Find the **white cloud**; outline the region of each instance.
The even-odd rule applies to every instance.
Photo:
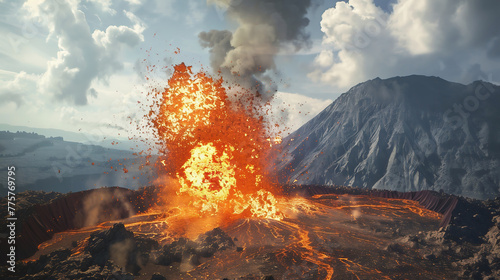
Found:
[[[86,0],[93,3],[100,7],[103,11],[110,14],[111,15],[115,15],[116,13],[116,9],[115,11],[112,7],[111,9],[112,4],[112,0]]]
[[[145,112],[140,108],[145,101],[143,92],[150,90],[146,85],[137,84],[135,73],[112,75],[109,79],[109,86],[100,85],[98,81],[94,81],[90,86],[100,92],[99,96],[89,100],[88,106],[74,106],[70,104],[47,102],[46,98],[37,91],[37,85],[40,75],[34,75],[23,72],[19,73],[0,73],[0,77],[11,80],[10,82],[0,83],[0,98],[1,102],[0,119],[12,125],[21,125],[33,127],[48,127],[78,132],[84,132],[114,137],[132,135],[138,135],[135,122],[141,120]],[[124,129],[131,133],[124,133]],[[141,104],[136,103],[141,99]]]
[[[207,7],[205,3],[201,1],[197,0],[188,0],[189,14],[185,18],[187,24],[192,25],[190,26],[196,25],[203,21],[206,15],[207,11]]]
[[[322,50],[319,54],[315,59],[315,63],[319,65],[321,67],[327,67],[334,63],[334,55],[332,51],[330,50]]]
[[[140,5],[141,1],[142,0],[124,0],[131,5]]]
[[[87,105],[88,97],[97,95],[96,90],[90,87],[94,80],[106,81],[112,74],[124,67],[120,55],[122,47],[134,47],[144,40],[142,33],[146,27],[138,18],[129,12],[124,12],[134,25],[133,27],[112,25],[107,27],[105,31],[97,30],[91,32],[84,13],[79,7],[79,2],[75,1],[28,0],[24,5],[30,17],[39,19],[48,29],[50,36],[46,39],[56,38],[59,50],[56,57],[47,62],[47,69],[38,83],[38,89],[42,94],[51,95],[59,99],[68,101],[78,105]],[[106,4],[104,8],[111,6]]]
[[[139,14],[145,18],[154,19],[162,18],[175,19],[184,18],[181,13],[179,13],[176,7],[181,1],[175,0],[125,0],[129,5],[134,13]]]
[[[308,75],[311,79],[332,85],[335,89],[344,90],[358,83],[377,76],[383,78],[400,75],[420,74],[440,76],[447,79],[463,82],[486,78],[485,72],[500,75],[499,61],[500,57],[500,18],[498,14],[500,7],[500,1],[477,0],[479,1],[455,0],[432,1],[428,0],[400,0],[395,4],[390,14],[375,6],[372,0],[351,0],[347,2],[337,2],[334,8],[330,8],[323,13],[320,29],[324,32],[323,51],[318,54],[314,62],[316,69]]]
[[[11,80],[0,85],[0,100],[2,100],[2,105],[7,105],[11,103],[15,104],[17,108],[23,105],[28,102],[32,103],[34,99],[33,97],[36,93],[36,82],[39,77],[38,75],[28,74],[24,72],[17,73],[8,75]]]
[[[127,51],[142,42],[145,26],[139,18],[129,11],[119,11],[117,15],[106,19],[108,23],[97,29],[87,22],[86,17],[104,11],[112,6],[83,5],[80,1],[48,0],[30,0],[11,9],[19,15],[16,30],[4,24],[3,28],[22,38],[17,53],[12,52],[13,46],[8,42],[0,45],[0,57],[4,61],[0,74],[0,119],[13,125],[22,125],[34,127],[49,127],[72,131],[85,131],[100,130],[105,134],[116,137],[124,128],[133,130],[134,126],[127,117],[131,115],[141,117],[137,101],[142,99],[141,92],[147,91],[137,80],[136,74],[132,71],[130,61],[135,61],[136,57],[129,58]],[[36,28],[27,36],[21,31],[24,24]],[[10,59],[7,55],[1,56],[4,50],[16,60]],[[30,54],[34,50],[40,50],[36,55]],[[42,67],[33,67],[34,61]],[[67,102],[53,102],[61,99]],[[10,67],[17,63],[19,67]],[[79,105],[88,104],[88,106],[74,106]]]

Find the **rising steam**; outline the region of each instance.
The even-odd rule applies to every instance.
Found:
[[[75,219],[78,220],[77,224],[80,224],[82,220],[83,222],[82,226],[92,226],[104,221],[121,219],[135,214],[132,206],[128,201],[124,194],[117,190],[99,189],[92,192],[83,199],[83,211],[77,215]],[[113,208],[109,206],[113,204]]]

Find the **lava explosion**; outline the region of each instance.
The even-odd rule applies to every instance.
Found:
[[[276,200],[271,191],[271,184],[267,178],[265,170],[266,151],[271,146],[262,117],[258,118],[251,114],[254,108],[251,101],[245,107],[242,103],[236,104],[229,100],[221,78],[215,81],[203,73],[193,74],[191,68],[183,64],[174,66],[174,72],[168,83],[168,87],[162,92],[154,92],[156,101],[149,115],[161,146],[160,153],[164,155],[160,171],[178,179],[180,186],[176,191],[176,195],[189,197],[188,207],[193,207],[202,215],[234,215],[246,217],[260,217],[278,219],[282,218],[276,207]]]

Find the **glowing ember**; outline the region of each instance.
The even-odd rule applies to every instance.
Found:
[[[254,116],[252,102],[244,102],[251,105],[246,107],[229,101],[221,80],[215,81],[203,73],[193,75],[190,67],[181,64],[174,67],[175,71],[168,84],[168,88],[161,92],[154,93],[159,100],[150,113],[163,155],[160,167],[162,172],[178,179],[180,186],[176,191],[178,196],[189,195],[188,207],[195,207],[201,215],[234,215],[270,218],[280,220],[282,216],[276,207],[276,199],[270,191],[271,187],[265,172],[266,152],[272,144],[280,143],[281,139],[268,137],[263,120]]]

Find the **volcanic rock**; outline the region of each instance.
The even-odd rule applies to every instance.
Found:
[[[109,251],[109,247],[115,243],[124,241],[133,238],[133,232],[127,231],[122,223],[118,223],[108,230],[92,233],[88,242],[88,246],[84,249],[88,252],[95,258],[99,255],[108,255],[108,256],[104,258],[105,260],[109,259]]]
[[[36,261],[29,262],[25,264],[19,264],[19,270],[14,278],[5,278],[8,279],[18,279],[22,280],[43,279],[90,279],[103,280],[108,279],[125,280],[129,280],[133,279],[133,275],[129,273],[124,273],[121,268],[116,265],[111,261],[107,261],[104,266],[94,265],[90,265],[92,262],[92,257],[88,254],[84,254],[77,256],[71,256],[71,250],[58,250],[47,255],[43,255]]]
[[[404,248],[398,243],[392,243],[388,245],[386,249],[387,251],[392,252],[399,254],[403,254],[404,252]]]
[[[34,262],[26,268],[26,274],[37,274],[43,271],[48,274],[53,273],[56,269],[55,265],[65,262],[71,254],[71,250],[59,250],[49,254],[41,256],[38,260]]]
[[[159,273],[155,273],[155,275],[154,273],[150,280],[166,280],[166,278],[160,274]]]
[[[482,201],[460,198],[459,202],[453,213],[454,217],[448,226],[437,231],[433,231],[406,236],[397,240],[401,244],[416,248],[421,252],[422,258],[435,262],[439,261],[443,258],[448,258],[452,260],[458,272],[459,277],[465,279],[500,279],[500,197],[493,200]],[[388,250],[392,246],[398,243],[389,244]]]
[[[250,274],[245,276],[237,277],[236,280],[273,280],[275,279],[272,275],[258,276]],[[225,280],[224,278],[223,280]]]
[[[126,218],[133,214],[147,211],[151,205],[155,205],[158,201],[158,187],[150,186],[135,191],[117,187],[94,189],[80,192],[64,194],[54,193],[47,193],[36,191],[28,191],[20,193],[15,197],[21,201],[18,207],[16,203],[16,216],[18,220],[18,226],[15,230],[18,234],[16,242],[17,243],[16,254],[17,258],[27,258],[35,253],[39,244],[52,238],[55,233],[97,224],[101,222]],[[4,197],[0,202],[0,214],[7,215],[7,201]],[[6,237],[2,236],[0,240],[0,251],[7,251],[8,246]],[[7,220],[3,218],[0,224],[5,229]],[[1,254],[0,261],[6,262],[6,255]]]
[[[159,255],[156,259],[155,263],[161,265],[167,266],[175,262],[180,262],[184,259],[186,259],[196,254],[196,250],[197,244],[185,238],[181,238],[171,243],[164,245],[159,251]]]
[[[477,200],[462,198],[460,198],[453,212],[453,217],[449,225],[445,229],[445,238],[451,240],[458,242],[467,242],[477,244],[483,243],[483,238],[493,224],[493,220],[491,205],[489,207],[487,204],[495,203],[495,199],[489,202],[484,202]]]
[[[458,264],[462,266],[461,275],[473,279],[500,279],[500,216],[495,216],[493,220],[495,224],[490,229],[484,236],[484,242],[480,247],[479,251],[469,258],[458,262]]]
[[[364,194],[359,196],[328,195],[312,197],[308,200],[329,209],[336,209],[343,205],[360,205],[364,214],[359,219],[352,221],[348,210],[341,207],[335,216],[323,216],[325,220],[321,225],[324,230],[338,230],[339,235],[334,239],[320,238],[311,230],[307,236],[310,243],[318,252],[342,257],[341,262],[333,262],[336,273],[342,273],[339,279],[351,275],[350,264],[355,263],[378,269],[371,276],[384,275],[413,275],[411,279],[430,279],[433,269],[445,271],[446,279],[498,279],[500,275],[500,199],[483,201],[461,198],[457,199],[449,224],[439,229],[436,217],[431,219],[434,230],[426,230],[430,217],[425,218],[416,212],[404,210],[395,210],[394,206],[413,205],[411,203],[370,196],[375,192],[391,198],[401,195],[392,192],[388,193],[370,190],[339,188]],[[218,227],[201,235],[195,240],[180,238],[160,248],[156,241],[145,237],[155,235],[135,229],[137,218],[122,220],[127,226],[116,224],[105,230],[96,231],[90,234],[84,230],[88,238],[72,247],[70,241],[80,237],[72,231],[68,234],[56,235],[72,239],[59,243],[67,250],[57,250],[57,244],[42,250],[48,253],[29,263],[18,262],[15,276],[0,265],[1,279],[131,279],[140,272],[142,279],[154,277],[152,273],[161,271],[167,277],[179,279],[181,275],[202,278],[207,274],[232,279],[261,279],[263,275],[285,276],[284,271],[289,268],[288,264],[294,264],[293,275],[304,275],[307,271],[306,279],[318,279],[324,276],[326,271],[307,262],[300,262],[300,252],[290,251],[284,254],[278,249],[268,245],[261,247],[255,242],[270,225],[284,236],[296,234],[284,230],[280,222],[267,224],[255,232],[257,238],[248,238],[246,228],[248,221],[241,221],[224,231]],[[380,240],[380,246],[374,250],[362,246],[362,242],[351,243],[340,240],[353,229],[373,240]],[[426,198],[419,201],[440,209],[440,199],[448,201],[446,197],[439,194],[432,200],[428,193],[424,195],[412,194],[413,198]],[[407,211],[412,219],[406,219],[407,224],[392,222],[393,218],[400,219],[400,213],[391,218],[391,211]],[[302,223],[315,229],[317,224],[313,219],[303,218]],[[238,237],[238,244],[246,249],[238,253],[234,240],[226,232]],[[340,217],[346,215],[344,222],[338,222],[330,229],[332,217]],[[225,268],[236,263],[246,268],[239,269]],[[411,224],[414,219],[428,221],[424,224]],[[427,273],[424,278],[418,276],[421,272],[413,263]],[[110,224],[104,223],[94,227],[99,229]],[[387,260],[400,259],[400,265]],[[251,270],[261,264],[264,270]],[[364,254],[368,250],[372,250],[369,255]],[[349,231],[339,230],[341,226]],[[373,228],[381,228],[377,233]],[[126,228],[133,229],[136,235]],[[363,245],[372,247],[371,243]]]
[[[203,234],[198,237],[196,241],[199,243],[197,250],[198,254],[203,257],[210,257],[217,251],[221,251],[235,246],[233,240],[223,231],[219,228],[216,228]]]
[[[313,119],[284,139],[281,145],[283,154],[277,162],[281,183],[308,185],[342,185],[373,189],[386,189],[404,192],[424,190],[443,191],[447,193],[482,199],[496,197],[500,192],[500,115],[498,109],[500,105],[500,87],[480,81],[465,85],[449,82],[439,78],[413,75],[382,80],[378,78],[357,85],[342,95]]]
[[[134,239],[136,244],[137,252],[137,261],[140,266],[142,266],[149,262],[150,258],[150,252],[159,248],[159,245],[157,241],[149,238],[135,237]]]
[[[137,274],[143,265],[147,263],[149,259],[149,253],[153,250],[158,249],[158,243],[151,239],[140,237],[134,237],[133,233],[126,230],[123,224],[119,223],[108,229],[91,234],[85,247],[82,254],[72,255],[72,251],[67,249],[63,250],[57,250],[47,255],[42,255],[38,260],[29,262],[25,264],[20,264],[19,275],[23,275],[22,279],[133,279],[133,274]]]
[[[235,246],[233,240],[223,231],[219,227],[200,235],[194,242],[185,238],[181,238],[163,246],[159,251],[156,258],[155,263],[161,265],[168,266],[175,262],[181,262],[185,261],[190,264],[195,266],[200,264],[199,258],[203,257],[206,258],[212,257],[217,251],[221,251]]]
[[[85,252],[88,252],[92,257],[92,263],[103,267],[110,259],[128,272],[131,272],[136,275],[144,264],[145,265],[149,260],[149,255],[151,251],[159,247],[157,241],[148,238],[134,237],[134,233],[127,231],[122,223],[113,224],[113,227],[107,230],[91,234],[88,244],[85,248]]]
[[[49,202],[62,196],[63,194],[56,192],[50,192],[27,190],[29,191],[24,191],[16,194],[16,214],[19,215],[26,210],[37,204],[44,204]],[[8,215],[7,210],[8,198],[4,197],[0,199],[0,215],[2,218]]]

